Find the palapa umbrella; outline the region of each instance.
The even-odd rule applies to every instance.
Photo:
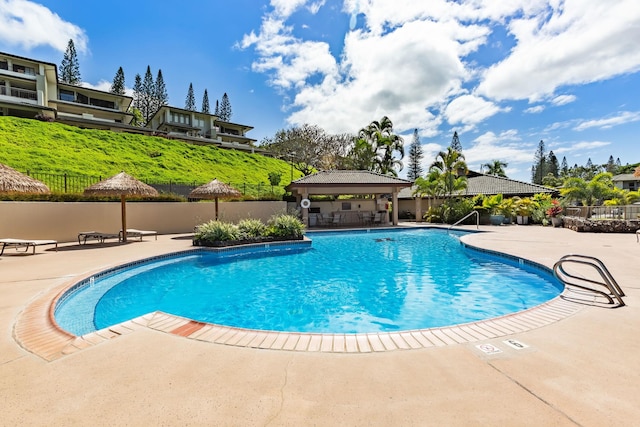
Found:
[[[126,211],[126,196],[130,195],[145,196],[158,196],[157,190],[125,173],[125,171],[88,187],[84,192],[85,195],[119,195],[121,199],[122,231],[123,235],[123,242],[127,242]]]
[[[0,163],[0,192],[7,193],[11,192],[30,193],[40,193],[45,194],[50,193],[50,189],[43,183],[37,180],[19,172],[10,167]]]
[[[205,199],[215,200],[215,219],[218,220],[218,199],[221,198],[240,197],[242,195],[240,191],[224,183],[214,179],[214,180],[206,184],[200,186],[191,191],[188,198]]]

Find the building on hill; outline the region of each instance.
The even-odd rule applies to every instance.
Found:
[[[152,118],[145,128],[131,125],[133,117],[129,110],[133,101],[132,97],[64,83],[58,80],[57,66],[54,64],[0,52],[0,116],[10,116],[26,118],[42,118],[84,128],[98,129],[161,136],[190,143],[215,145],[220,147],[253,152],[265,151],[254,147],[255,140],[245,136],[254,127],[246,125],[221,121],[217,116],[164,105]]]
[[[245,125],[221,121],[218,117],[214,115],[165,105],[159,109],[146,126],[155,132],[171,138],[183,140],[187,142],[204,145],[214,145],[222,147],[254,152],[261,151],[253,146],[256,140],[245,136],[253,127]]]
[[[40,117],[82,127],[115,130],[129,129],[133,115],[127,112],[132,101],[131,97],[118,95],[88,88],[66,84],[58,81],[57,66],[54,64],[0,52],[0,115],[28,118]]]

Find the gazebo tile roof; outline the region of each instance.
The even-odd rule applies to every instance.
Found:
[[[344,185],[352,185],[350,184],[364,185],[368,184],[375,185],[411,185],[411,181],[391,176],[368,171],[354,170],[328,170],[324,171],[320,171],[314,174],[296,180],[291,183],[292,186],[301,185],[312,185],[316,184],[321,185],[335,184]]]

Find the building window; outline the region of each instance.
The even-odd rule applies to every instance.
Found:
[[[94,106],[100,107],[108,109],[115,109],[115,104],[114,102],[100,99],[91,98],[90,100],[90,104]]]
[[[75,102],[75,93],[72,91],[61,89],[59,91],[59,99],[63,101],[74,102]]]
[[[0,61],[0,69],[8,70],[8,61],[4,60],[6,61]]]

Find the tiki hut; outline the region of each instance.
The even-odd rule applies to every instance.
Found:
[[[0,193],[10,193],[14,192],[25,193],[37,193],[46,194],[50,193],[50,189],[43,183],[26,175],[21,173],[10,167],[0,163]]]
[[[157,196],[158,193],[156,189],[142,182],[123,172],[99,182],[85,189],[84,194],[89,195],[120,196],[121,200],[122,232],[123,242],[127,242],[126,209],[126,196]]]
[[[195,199],[204,199],[215,200],[215,219],[218,220],[218,198],[226,198],[239,197],[242,195],[240,191],[214,178],[214,180],[206,184],[200,186],[191,191],[188,197]]]

